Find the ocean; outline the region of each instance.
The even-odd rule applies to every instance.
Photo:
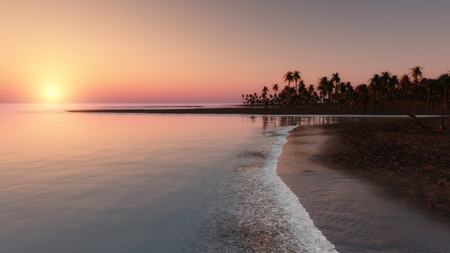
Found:
[[[334,118],[314,116],[306,117],[231,115],[193,115],[81,113],[67,113],[68,109],[156,107],[160,108],[187,107],[191,105],[55,104],[1,104],[0,109],[0,161],[0,222],[0,252],[238,252],[251,252],[256,249],[295,251],[333,250],[333,246],[313,224],[306,211],[276,174],[276,163],[288,131],[299,125],[323,124],[333,122]]]
[[[281,205],[297,201],[276,179],[276,161],[288,131],[298,124],[320,124],[331,119],[322,117],[309,117],[300,120],[294,117],[270,117],[243,115],[183,115],[107,114],[67,113],[65,109],[152,107],[163,108],[183,108],[187,105],[62,104],[1,104],[0,109],[1,122],[0,127],[0,172],[2,176],[0,187],[0,252],[223,252],[243,252],[262,243],[252,234],[278,230],[279,246],[264,245],[284,249],[303,247],[333,247],[310,223],[311,235],[319,244],[300,243],[292,231],[288,215]],[[291,208],[301,208],[291,204]]]

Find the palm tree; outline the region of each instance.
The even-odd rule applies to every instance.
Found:
[[[340,83],[341,80],[339,76],[339,73],[335,72],[337,73],[332,74],[332,78],[329,80],[335,85],[337,84]]]
[[[337,105],[339,105],[339,108],[341,111],[342,107],[346,101],[346,86],[344,82],[341,82],[335,85],[334,100]]]
[[[315,92],[314,87],[311,83],[311,86],[310,84],[307,90],[308,98],[307,104],[312,103],[317,103],[319,99],[318,98],[316,91]]]
[[[354,110],[355,104],[357,97],[357,95],[350,82],[346,82],[348,83],[345,83],[345,95],[344,100],[349,104],[352,109],[353,112]]]
[[[289,71],[282,77],[284,78],[284,82],[288,82],[288,85],[290,89],[290,82],[294,80],[293,73],[294,72]]]
[[[369,97],[369,90],[366,84],[359,84],[355,89],[356,94],[357,92],[358,102],[359,100],[358,105],[359,107],[360,103],[363,107],[363,112],[365,111],[365,107],[366,108],[370,98]]]
[[[278,104],[279,99],[277,93],[279,89],[279,87],[277,83],[275,83],[274,85],[273,83],[272,89],[275,93],[274,97],[273,98],[273,103],[274,105]]]
[[[449,87],[450,85],[450,70],[448,74],[442,74],[439,78],[439,83],[444,89],[444,93],[442,101],[442,108],[444,108],[446,107],[447,93],[447,87]]]
[[[300,103],[303,104],[307,101],[307,91],[303,80],[301,80],[298,85],[298,89],[297,92],[299,96]]]
[[[387,99],[388,93],[389,95],[388,90],[389,90],[388,85],[391,79],[391,73],[387,71],[381,73],[380,80],[381,84],[378,90],[381,101],[382,111],[384,110],[385,102]]]
[[[339,76],[339,72],[338,74],[337,72],[332,74],[332,79],[331,77],[330,81],[334,86],[336,89],[335,90],[335,95],[334,95],[336,100],[338,99],[338,95],[339,89],[336,88],[340,82],[341,82],[341,80]]]
[[[387,89],[388,87],[388,94],[387,101],[388,105],[390,104],[396,106],[397,103],[392,103],[396,101],[398,102],[398,98],[396,94],[398,92],[396,92],[398,88],[399,82],[397,75],[393,75],[389,81],[388,84]]]
[[[411,76],[414,80],[414,82],[418,82],[418,79],[423,77],[423,74],[421,70],[423,69],[423,68],[419,66],[416,66],[410,69],[411,70],[410,74]]]
[[[328,77],[324,76],[325,77],[319,78],[319,82],[317,84],[317,90],[319,91],[320,97],[322,101],[322,103],[324,103],[328,93],[328,88],[329,84]]]
[[[416,66],[410,69],[411,70],[410,74],[413,79],[414,79],[413,86],[414,97],[413,100],[413,106],[414,108],[416,103],[415,103],[417,95],[417,90],[419,87],[419,78],[422,78],[423,76],[422,70],[423,68],[419,66]]]
[[[403,94],[409,95],[407,94],[410,92],[411,86],[411,82],[408,74],[403,74],[399,82],[400,96],[400,104],[403,105]],[[406,103],[408,104],[408,98],[405,100],[407,101]]]
[[[301,78],[300,76],[300,72],[296,70],[297,71],[294,71],[292,75],[293,81],[295,81],[295,88],[298,92],[298,82]]]
[[[252,108],[254,108],[254,105],[256,101],[256,99],[254,95],[250,94],[250,103]]]
[[[275,92],[275,98],[277,95],[277,93],[279,89],[279,87],[277,83],[273,84],[272,90]]]
[[[279,95],[282,106],[286,107],[290,105],[292,105],[292,108],[294,108],[297,97],[297,95],[295,89],[288,86],[284,86],[286,87],[280,92],[280,95]]]
[[[375,73],[371,79],[369,79],[369,84],[368,88],[369,96],[371,97],[372,103],[373,108],[376,108],[379,99],[380,94],[381,80],[379,75]]]
[[[438,84],[439,84],[437,80],[433,79],[431,79],[423,78],[421,82],[421,86],[426,89],[427,93],[426,107],[429,108],[430,106],[430,101],[431,93],[437,88]]]
[[[267,95],[267,93],[269,90],[265,85],[262,90],[262,96],[261,94],[262,102],[265,108],[268,106]]]

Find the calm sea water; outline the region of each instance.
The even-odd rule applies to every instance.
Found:
[[[248,229],[261,225],[258,210],[265,210],[264,218],[271,209],[270,224],[286,224],[285,244],[298,243],[295,235],[289,235],[289,218],[282,206],[284,202],[297,201],[275,178],[276,159],[280,152],[287,131],[299,124],[322,124],[335,120],[327,117],[309,117],[305,118],[248,116],[111,114],[66,113],[64,109],[118,107],[134,107],[138,105],[59,105],[5,104],[0,106],[0,225],[0,252],[171,252],[243,250],[242,239],[230,226],[249,222]],[[316,230],[313,235],[320,244],[311,247],[333,247]]]

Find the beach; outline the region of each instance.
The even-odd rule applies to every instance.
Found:
[[[437,162],[444,161],[442,165],[435,165],[442,171],[447,163],[444,156],[448,141],[448,135],[442,134],[437,137],[428,137],[418,129],[410,119],[386,119],[382,121],[342,123],[319,126],[300,126],[290,132],[278,161],[277,174],[298,197],[300,202],[309,213],[314,223],[330,241],[341,252],[446,252],[450,246],[450,220],[447,216],[449,190],[443,176],[433,177],[435,170],[431,170],[420,177],[415,174],[423,165],[416,160],[421,158],[414,153],[408,153],[411,148],[417,147],[431,158],[432,153],[436,157],[430,160]],[[394,163],[389,165],[388,152],[394,151],[406,154],[402,157],[411,163],[400,166]],[[409,132],[416,137],[399,138],[379,131],[388,131],[392,128]],[[394,144],[384,143],[386,139],[404,145],[388,148]],[[434,145],[428,146],[427,141],[435,141]],[[427,119],[427,123],[433,123],[434,119]],[[438,152],[443,152],[438,160]],[[436,183],[443,179],[443,184]]]
[[[400,111],[362,110],[341,110],[333,108],[299,108],[282,110],[269,108],[199,108],[177,109],[153,109],[149,108],[73,110],[69,112],[143,114],[205,114],[284,115],[296,116],[293,120],[302,120],[300,115],[308,115],[312,117],[319,115],[337,115],[341,118],[350,117],[346,123],[322,122],[315,126],[308,126],[297,123],[297,127],[290,132],[278,158],[277,174],[286,185],[298,198],[301,205],[306,209],[314,224],[335,247],[340,252],[446,252],[450,248],[449,187],[447,166],[450,162],[447,156],[450,146],[450,135],[447,131],[437,132],[430,132],[421,128],[409,118],[396,116],[404,114]],[[420,117],[420,121],[434,128],[438,128],[439,117]],[[415,111],[417,115],[440,115],[442,111],[435,109],[429,110],[424,109]],[[371,117],[371,115],[392,115],[387,117]],[[447,128],[450,123],[446,120]]]
[[[338,167],[353,175],[357,175],[365,180],[372,182],[382,187],[388,192],[392,192],[403,201],[424,211],[433,213],[438,216],[442,216],[450,225],[450,159],[448,155],[450,151],[450,132],[445,131],[429,132],[421,128],[410,119],[387,119],[380,122],[362,123],[346,123],[323,126],[329,131],[337,130],[340,137],[339,143],[346,148],[333,153],[330,160],[334,167]],[[420,120],[432,128],[438,128],[440,118],[421,118]]]

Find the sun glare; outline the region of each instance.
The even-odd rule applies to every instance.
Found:
[[[44,92],[44,96],[46,101],[49,102],[55,102],[59,100],[60,100],[61,96],[61,92],[60,91],[57,87],[53,86],[48,86]]]

